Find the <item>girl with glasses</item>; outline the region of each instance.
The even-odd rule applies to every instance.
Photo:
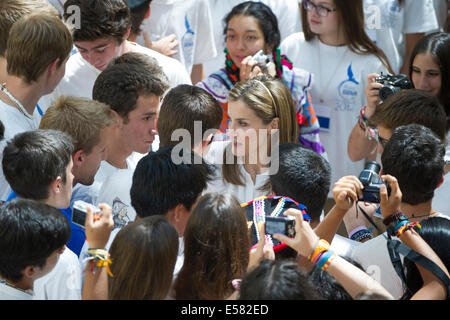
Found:
[[[332,183],[336,182],[340,177],[347,175],[358,175],[363,168],[363,161],[355,163],[350,160],[346,153],[348,137],[360,110],[366,99],[364,89],[367,83],[367,75],[375,71],[385,73],[391,70],[388,60],[384,54],[369,38],[364,29],[364,16],[362,0],[304,0],[301,10],[303,28],[304,32],[293,34],[282,42],[281,48],[292,60],[295,67],[306,69],[315,75],[311,91],[312,100],[320,125],[320,138],[325,147],[332,170]]]

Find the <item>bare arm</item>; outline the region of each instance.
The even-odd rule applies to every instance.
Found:
[[[366,132],[361,128],[358,121],[353,128],[348,139],[347,150],[349,158],[353,161],[359,161],[365,158],[374,158],[375,153],[377,146],[377,141],[374,139],[369,139]],[[365,113],[365,117],[368,119],[375,113],[376,107],[379,102],[379,98],[378,94],[382,84],[375,82],[375,78],[379,77],[379,75],[374,73],[368,75],[368,84],[365,89],[365,92],[367,101],[367,105]]]
[[[378,293],[392,299],[392,297],[383,286],[376,281],[363,271],[346,260],[336,256],[330,263],[326,271],[332,275],[344,288],[353,298],[362,293],[370,291],[373,292]],[[274,235],[275,238],[285,243],[297,251],[301,255],[304,257],[308,257],[316,246],[319,238],[310,227],[309,223],[305,222],[300,211],[295,209],[289,209],[283,213],[285,214],[294,216],[296,220],[296,237],[292,239],[280,234]]]
[[[105,248],[107,242],[111,231],[114,225],[111,208],[105,204],[100,204],[99,206],[102,210],[101,216],[98,221],[94,221],[94,216],[92,210],[88,208],[85,225],[86,227],[86,235],[90,249],[99,248]],[[101,267],[96,269],[95,273],[90,270],[89,265],[86,269],[86,274],[82,291],[82,300],[108,300],[108,276],[106,267]]]
[[[424,300],[438,300],[446,298],[447,293],[445,285],[433,273],[417,264],[416,264],[423,281],[423,286],[413,295],[411,299]],[[396,178],[389,175],[385,175],[380,178],[390,183],[391,189],[391,195],[388,197],[386,186],[382,185],[380,189],[380,199],[381,211],[384,217],[386,218],[399,211],[402,195]],[[412,228],[400,235],[400,240],[406,245],[435,263],[449,276],[448,271],[443,263],[433,250]]]

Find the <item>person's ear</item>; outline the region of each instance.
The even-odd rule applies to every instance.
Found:
[[[72,157],[73,157],[73,166],[76,167],[81,166],[84,160],[86,155],[82,149],[80,149],[74,153]]]
[[[443,175],[440,179],[440,180],[437,185],[435,189],[437,189],[442,186],[442,185],[444,182],[444,177]]]
[[[270,125],[270,128],[273,129],[279,129],[280,121],[281,120],[277,117],[275,117],[272,121]]]
[[[151,5],[149,4],[148,10],[144,18],[144,19],[148,19],[150,17],[151,11]]]
[[[48,71],[49,76],[50,76],[54,75],[57,69],[58,69],[58,65],[60,61],[60,58],[56,58],[53,62],[50,63],[47,69]]]
[[[23,276],[28,279],[33,279],[36,274],[39,270],[36,266],[27,266],[23,271]]]
[[[184,220],[185,218],[186,213],[188,212],[183,204],[178,204],[174,209],[173,211],[174,215],[173,217],[175,222],[179,222]]]

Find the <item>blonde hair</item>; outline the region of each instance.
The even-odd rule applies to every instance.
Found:
[[[280,119],[278,127],[279,133],[279,144],[289,142],[298,143],[298,127],[295,108],[291,93],[286,85],[279,79],[271,77],[267,75],[263,75],[237,83],[231,90],[228,96],[228,101],[241,101],[261,119],[264,125],[271,123],[276,118]],[[230,164],[225,161],[228,153],[231,152],[231,144],[224,154],[224,164],[222,168],[223,179],[227,182],[237,185],[244,185],[242,181],[242,176],[237,165],[237,159]]]
[[[60,18],[60,14],[58,10],[46,0],[1,0],[0,3],[0,58],[5,56],[7,42],[10,30],[13,24],[25,16],[32,14],[41,13]]]
[[[65,24],[58,18],[45,14],[35,14],[24,17],[15,23],[11,29],[7,44],[6,58],[7,62],[7,73],[21,78],[28,83],[35,81],[42,75],[49,65],[57,59],[59,59],[57,66],[59,68],[68,57],[72,49],[73,44],[71,35]]]
[[[94,146],[98,144],[100,140],[100,131],[105,128],[110,126],[115,123],[115,117],[114,113],[108,105],[91,99],[85,98],[67,96],[61,96],[48,109],[42,118],[40,124],[40,129],[52,129],[66,132],[72,137],[75,148],[74,151],[82,150],[87,154],[91,152]]]

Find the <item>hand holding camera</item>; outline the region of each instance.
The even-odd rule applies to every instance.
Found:
[[[99,204],[98,208],[90,204],[83,201],[75,201],[73,208],[72,218],[73,222],[85,228],[86,237],[90,248],[104,248],[109,238],[112,228],[113,230],[114,223],[112,215],[112,210],[110,206],[104,203]]]
[[[399,187],[398,182],[396,178],[390,175],[383,175],[381,178],[388,184],[380,186],[380,200],[381,212],[384,218],[385,218],[401,210],[400,209],[402,198],[402,193]]]
[[[275,65],[272,61],[270,56],[265,54],[263,50],[259,50],[255,55],[246,57],[241,61],[240,74],[240,81],[247,79],[252,78],[263,73],[267,73],[274,77],[276,73]]]
[[[333,197],[335,201],[338,208],[346,211],[350,209],[353,205],[355,201],[362,197],[362,190],[364,186],[358,178],[354,176],[344,176],[335,183],[332,191]]]
[[[286,244],[295,250],[301,255],[305,257],[308,257],[317,242],[319,238],[314,232],[311,228],[309,222],[304,220],[303,215],[301,211],[296,209],[288,209],[282,213],[287,216],[291,216],[295,218],[295,238],[292,239],[282,234],[274,234],[273,237],[278,240]]]

